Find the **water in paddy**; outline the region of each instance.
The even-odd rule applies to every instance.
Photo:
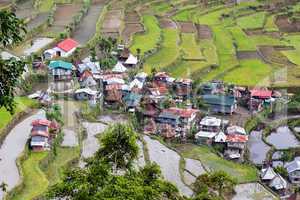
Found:
[[[252,131],[250,134],[248,144],[248,148],[250,152],[250,160],[255,164],[262,164],[266,157],[267,153],[271,148],[266,144],[263,142],[262,137],[262,131]]]
[[[300,143],[290,129],[286,126],[282,126],[282,127],[277,128],[276,132],[273,132],[266,138],[268,142],[275,146],[276,149],[285,149],[299,147],[300,145]]]

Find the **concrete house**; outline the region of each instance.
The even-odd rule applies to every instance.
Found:
[[[51,59],[55,57],[69,57],[76,49],[79,45],[80,44],[76,41],[70,38],[68,38],[58,43],[54,48],[46,50],[43,54],[45,59]]]

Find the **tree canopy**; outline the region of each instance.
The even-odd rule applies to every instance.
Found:
[[[21,60],[17,60],[13,58],[5,60],[0,56],[0,108],[4,106],[10,113],[14,112],[15,105],[14,98],[14,90],[17,85],[18,81],[24,70],[25,62]],[[6,47],[8,45],[17,43],[21,41],[23,36],[26,31],[24,22],[16,17],[15,14],[7,11],[0,11],[0,46]]]
[[[74,200],[108,200],[106,199],[121,200],[127,199],[134,200],[183,200],[175,186],[168,182],[162,179],[160,168],[155,164],[149,164],[138,170],[132,167],[131,164],[137,157],[138,151],[138,147],[136,143],[136,134],[129,125],[117,124],[108,129],[101,140],[102,147],[100,148],[93,158],[88,159],[85,168],[80,168],[70,169],[66,172],[62,181],[54,186],[48,191],[47,196],[49,199],[58,198],[66,198]],[[117,173],[115,169],[117,165],[118,170],[122,170],[123,173]]]
[[[137,158],[138,154],[138,147],[136,142],[137,138],[137,134],[136,134],[131,126],[124,124],[118,123],[109,127],[104,134],[101,139],[101,147],[97,153],[96,157],[105,159],[108,162],[112,163],[116,169],[123,169],[130,168],[133,161]]]

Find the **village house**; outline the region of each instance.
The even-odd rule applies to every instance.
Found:
[[[270,166],[266,168],[262,168],[260,176],[262,181],[266,184],[271,188],[277,192],[281,195],[284,195],[288,186],[288,184],[286,180],[274,171],[272,167]]]
[[[53,77],[55,81],[68,81],[72,79],[72,73],[74,68],[72,64],[72,63],[67,62],[59,60],[54,60],[56,61],[51,61],[48,67],[51,71]]]
[[[239,126],[234,125],[232,126],[227,127],[227,134],[231,135],[235,134],[240,135],[245,135],[247,134],[244,128]]]
[[[148,118],[152,118],[153,119],[157,117],[160,113],[161,110],[157,102],[153,99],[148,96],[143,96],[141,102],[140,108],[139,109],[141,113],[142,113],[144,117]]]
[[[246,147],[246,144],[248,140],[248,136],[244,135],[234,134],[230,134],[229,136],[228,134],[226,138],[227,148],[224,153],[227,158],[232,159],[237,159],[241,158]]]
[[[100,62],[94,62],[91,57],[88,57],[84,59],[79,63],[77,65],[78,76],[79,78],[81,74],[88,70],[89,71],[92,73],[94,79],[99,79],[101,74],[101,69],[99,63]]]
[[[51,128],[56,135],[58,129],[58,127],[57,123],[49,121],[50,120],[44,119],[37,119],[39,120],[34,120],[31,125],[32,125],[30,143],[30,147],[31,147],[33,151],[38,151],[49,150],[50,148],[50,140],[51,139],[50,130]],[[51,137],[56,137],[54,136]]]
[[[136,108],[140,105],[140,102],[142,98],[142,95],[134,93],[130,92],[132,93],[129,93],[123,97],[123,101],[126,108],[129,112],[135,112]]]
[[[85,70],[81,75],[79,78],[79,83],[81,88],[86,88],[88,87],[92,89],[96,90],[98,84],[97,83],[94,79],[93,77],[93,73],[89,70]]]
[[[184,99],[184,100],[187,99],[187,98],[192,96],[192,80],[190,79],[177,79],[174,84],[175,90],[175,94],[176,92],[177,97]]]
[[[85,100],[90,101],[88,102],[92,105],[96,105],[96,104],[98,97],[98,91],[90,89],[91,88],[82,88],[77,90],[76,90],[74,94],[75,99],[81,101]]]
[[[171,113],[175,115],[179,116],[180,123],[179,125],[184,132],[186,132],[191,129],[194,124],[196,123],[197,117],[197,113],[199,113],[199,110],[193,109],[186,109],[174,107],[169,108],[162,111],[164,112],[169,113]]]
[[[165,72],[158,72],[154,75],[153,80],[154,84],[158,86],[159,87],[168,87],[172,85],[175,80],[175,79],[171,77]]]
[[[211,145],[214,141],[215,136],[220,132],[221,132],[222,120],[214,117],[209,117],[207,116],[202,119],[199,124],[199,130],[200,130],[197,134],[196,132],[195,138],[197,142],[197,143],[202,144]]]
[[[264,103],[269,102],[272,97],[272,91],[265,89],[255,88],[251,90],[250,91],[250,96],[249,100],[248,105],[250,111],[261,111],[263,108]]]
[[[285,167],[288,173],[289,179],[293,184],[298,184],[299,186],[300,182],[300,157],[296,157],[293,161],[286,164],[285,164],[284,168]]]
[[[232,96],[222,95],[203,95],[202,98],[206,105],[207,104],[209,107],[210,111],[217,113],[232,114],[236,111],[237,107],[237,103],[236,99]]]
[[[54,48],[46,50],[43,54],[44,58],[49,60],[54,58],[57,57],[69,57],[76,49],[79,45],[80,44],[76,41],[70,38],[68,38],[58,43]]]
[[[129,56],[124,63],[125,66],[131,68],[135,67],[138,63],[138,61],[137,57],[133,56],[135,55],[129,54]]]
[[[156,119],[155,119],[157,123],[161,125],[166,124],[167,124],[171,125],[174,129],[179,130],[180,120],[180,116],[177,115],[170,112],[168,112],[164,110],[162,110],[162,111]]]

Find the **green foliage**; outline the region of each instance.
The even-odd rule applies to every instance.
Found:
[[[98,104],[94,107],[90,106],[88,102],[86,102],[82,104],[80,111],[82,118],[88,121],[96,121],[98,116],[100,115],[101,111],[100,105]]]
[[[26,31],[25,24],[23,20],[17,18],[15,14],[7,11],[5,10],[1,10],[0,13],[0,44],[4,46],[6,46],[10,44],[15,44],[21,42],[23,39],[24,33],[26,33]]]
[[[60,124],[61,125],[63,125],[63,119],[61,111],[61,107],[58,104],[54,104],[52,107],[46,110],[46,115],[47,119],[52,121],[53,120],[54,120]]]
[[[139,171],[132,170],[127,172],[123,175],[113,175],[111,166],[102,160],[96,157],[89,160],[87,167],[83,169],[76,169],[70,170],[65,173],[65,177],[63,181],[53,186],[48,193],[49,199],[67,197],[74,200],[87,200],[96,199],[100,200],[111,199],[117,200],[130,199],[138,199],[153,200],[151,199],[179,200],[183,199],[179,194],[175,186],[161,179],[161,174],[158,166],[154,164],[147,165]]]
[[[284,178],[288,178],[288,173],[286,169],[282,166],[278,166],[274,168],[274,171],[279,174]]]
[[[25,62],[21,60],[17,60],[14,58],[7,60],[3,60],[0,56],[0,109],[3,105],[12,115],[15,109],[14,96],[14,90],[18,81],[24,70]],[[17,18],[14,13],[11,13],[5,10],[0,10],[0,46],[6,47],[7,45],[14,44],[21,42],[26,31],[24,21]]]
[[[195,183],[193,184],[194,188],[195,191],[197,195],[200,194],[209,194],[213,196],[215,195],[214,192],[210,192],[213,191],[217,191],[220,198],[221,198],[224,193],[224,192],[228,192],[232,193],[233,191],[234,186],[237,184],[237,180],[225,172],[223,171],[216,171],[210,174],[205,174],[201,175],[197,178]]]
[[[96,158],[102,158],[109,163],[113,163],[113,166],[117,169],[129,169],[131,166],[133,161],[137,158],[138,154],[138,147],[136,143],[137,135],[134,131],[131,126],[123,124],[117,123],[107,129],[101,138],[101,147],[96,154]]]
[[[292,98],[288,104],[288,111],[291,112],[295,113],[299,113],[300,107],[300,93],[299,93],[294,96]]]
[[[294,153],[290,151],[284,151],[283,150],[282,155],[280,159],[284,162],[288,162],[292,161],[294,157]]]

